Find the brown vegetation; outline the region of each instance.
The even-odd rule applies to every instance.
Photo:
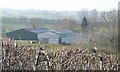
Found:
[[[91,51],[87,50],[83,50],[79,48],[75,48],[68,50],[69,49],[65,50],[65,49],[62,51],[52,51],[52,52],[47,50],[39,44],[40,45],[34,46],[21,46],[16,43],[18,42],[15,42],[11,40],[12,41],[6,42],[3,41],[1,45],[2,45],[3,55],[3,69],[6,70],[118,70],[118,60],[117,56],[112,54],[108,54],[103,51],[102,51],[95,53]]]

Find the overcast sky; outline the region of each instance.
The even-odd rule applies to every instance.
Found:
[[[113,9],[113,8],[117,8],[118,6],[118,4],[119,0],[0,0],[0,8],[4,8],[19,9],[36,9],[45,10],[49,10],[64,11],[62,10],[76,11],[84,9],[92,10],[90,9],[96,9],[100,11]]]

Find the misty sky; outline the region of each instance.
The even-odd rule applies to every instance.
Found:
[[[117,8],[118,6],[118,4],[119,0],[0,0],[0,8],[4,8],[19,9],[36,9],[45,10],[49,10],[64,11],[62,10],[76,11],[84,9],[92,10],[90,9],[96,9],[100,11],[113,9],[113,8]]]

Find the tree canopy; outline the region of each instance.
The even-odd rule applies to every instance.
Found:
[[[86,29],[88,25],[87,18],[85,16],[82,20],[81,26],[81,30],[86,30]]]

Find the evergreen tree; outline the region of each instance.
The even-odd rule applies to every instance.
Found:
[[[81,30],[86,30],[86,29],[88,25],[86,17],[84,17],[82,21],[81,28]]]

